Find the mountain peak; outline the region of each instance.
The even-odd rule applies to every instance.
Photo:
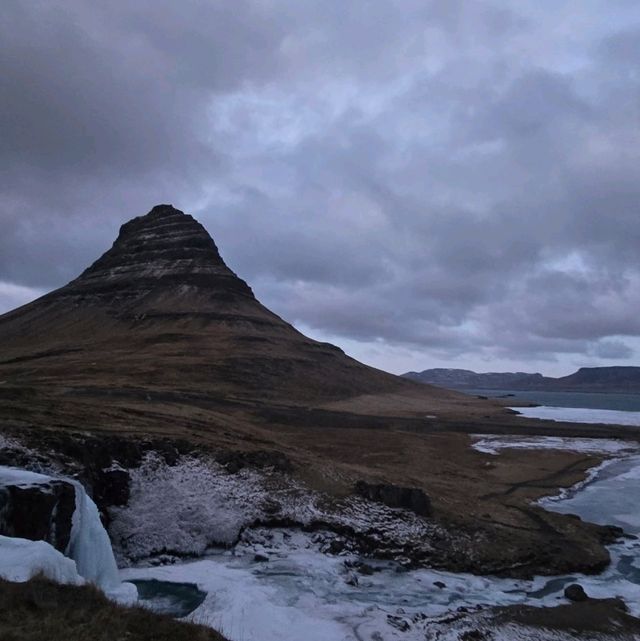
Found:
[[[151,293],[174,288],[188,286],[224,294],[228,297],[240,296],[253,297],[251,289],[226,266],[213,239],[202,225],[195,218],[168,204],[154,206],[149,213],[132,219],[121,226],[118,236],[110,249],[89,267],[76,279],[60,290],[61,294],[79,296],[81,301],[116,303],[139,300]]]

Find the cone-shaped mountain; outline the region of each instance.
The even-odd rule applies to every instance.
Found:
[[[307,338],[260,303],[248,285],[226,266],[212,238],[198,221],[169,205],[161,205],[123,225],[113,246],[75,280],[33,302],[0,317],[0,402],[0,419],[21,424],[93,429],[207,434],[226,425],[333,425],[388,420],[388,416],[413,420],[434,412],[445,416],[484,412],[473,399],[408,381],[364,365],[346,356],[339,348]]]

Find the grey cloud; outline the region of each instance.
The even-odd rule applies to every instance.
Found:
[[[487,363],[506,358],[525,371],[530,360],[553,363],[582,358],[594,363],[633,358],[633,338],[639,336],[640,272],[636,259],[640,235],[640,134],[638,56],[640,13],[635,3],[567,3],[567,13],[583,14],[585,27],[570,34],[543,5],[511,2],[418,1],[269,3],[258,0],[212,3],[135,0],[115,9],[112,3],[68,0],[58,5],[9,0],[0,34],[2,108],[2,235],[0,239],[0,281],[39,290],[63,284],[109,246],[122,222],[164,201],[195,213],[212,232],[230,266],[250,282],[265,303],[290,320],[332,336],[401,351]]]

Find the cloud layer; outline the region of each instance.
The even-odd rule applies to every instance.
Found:
[[[395,371],[445,365],[566,373],[578,365],[634,362],[640,342],[640,270],[637,259],[640,229],[640,8],[632,1],[507,2],[440,0],[321,2],[131,0],[126,3],[65,1],[61,3],[7,0],[0,32],[2,234],[0,238],[0,309],[6,309],[71,279],[111,244],[120,223],[165,201],[195,214],[212,233],[229,265],[251,283],[264,304],[316,336],[336,341],[360,358]]]

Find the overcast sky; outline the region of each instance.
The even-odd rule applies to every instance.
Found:
[[[3,0],[0,27],[0,312],[8,310],[70,280],[111,245],[122,223],[164,201],[195,215],[211,233],[230,267],[247,280],[263,303],[312,336],[337,343],[359,359],[395,372],[439,366],[491,371],[520,370],[562,375],[584,365],[640,365],[640,3],[636,0],[158,0],[94,1]]]

